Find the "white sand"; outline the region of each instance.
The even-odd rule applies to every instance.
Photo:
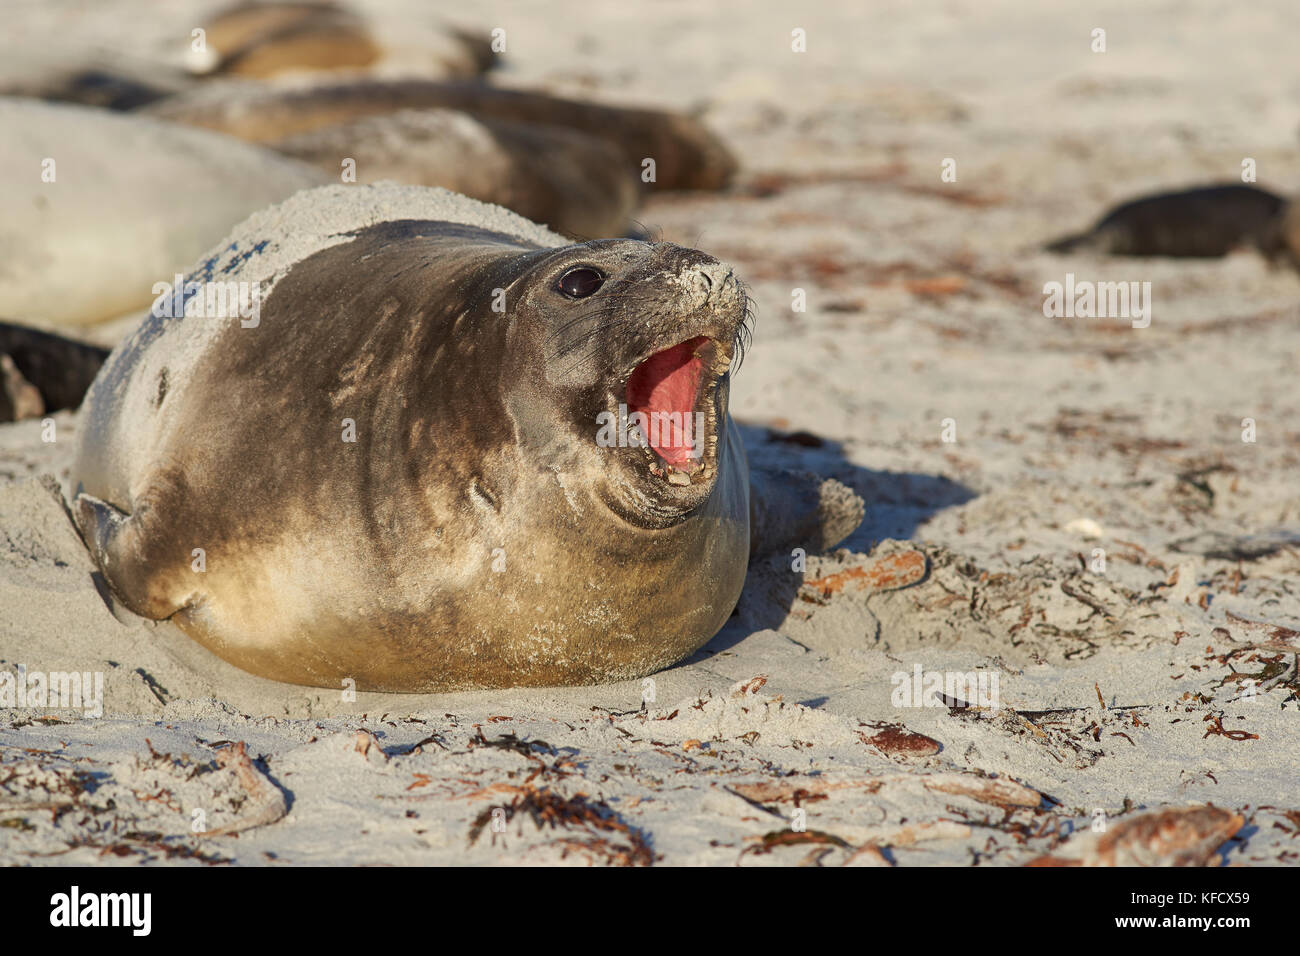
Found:
[[[589,8],[581,18],[489,0],[475,25],[507,28],[510,66],[497,81],[627,102],[696,107],[736,147],[746,170],[734,195],[662,198],[642,212],[645,224],[730,260],[751,283],[761,311],[756,340],[733,386],[733,415],[754,425],[811,431],[833,442],[818,449],[767,441],[762,426],[747,432],[754,453],[838,477],[867,498],[868,518],[845,552],[808,561],[807,580],[862,565],[868,549],[924,548],[931,570],[923,584],[897,591],[803,589],[780,557],[754,567],[738,615],[695,660],[654,677],[656,700],[641,717],[642,684],[412,697],[340,694],[261,682],[220,663],[170,628],[118,624],[89,583],[90,561],[38,475],[64,476],[79,420],[58,415],[56,443],[42,443],[39,422],[0,427],[0,669],[104,671],[106,717],[94,720],[47,708],[0,712],[0,761],[22,770],[0,792],[0,807],[77,802],[87,813],[1,810],[0,856],[7,863],[185,861],[191,851],[244,863],[619,862],[711,863],[881,862],[853,847],[881,845],[885,862],[1013,865],[1056,849],[1065,831],[1158,807],[1210,802],[1242,814],[1248,825],[1223,854],[1229,863],[1293,864],[1300,734],[1293,663],[1300,618],[1295,548],[1242,563],[1200,554],[1240,535],[1300,529],[1297,277],[1245,254],[1205,263],[1057,258],[1033,251],[1038,242],[1086,225],[1107,203],[1156,187],[1234,179],[1244,156],[1257,160],[1262,184],[1292,193],[1299,104],[1292,70],[1296,12],[1282,3],[1156,11],[1108,1],[1078,12],[983,0],[942,5],[825,3],[790,16],[776,3]],[[287,798],[287,815],[234,838],[192,836],[191,811],[207,809],[213,829],[236,821],[235,770],[190,777],[179,758],[211,763],[220,741],[240,741]],[[1070,271],[1085,279],[1151,281],[1156,310],[1149,329],[1114,320],[1043,318],[1041,287]],[[893,706],[891,676],[915,668],[998,674],[1001,708],[978,714]],[[869,742],[887,720],[942,744],[934,756],[888,756]],[[570,826],[539,830],[522,808],[493,840],[491,812],[519,800],[563,805]],[[745,851],[787,827],[797,799],[813,829],[844,843]],[[91,832],[112,818],[122,831],[159,833],[102,857]],[[1283,678],[1250,701],[1228,677],[1236,669]],[[280,812],[265,785],[249,806],[269,821]],[[997,775],[1006,790],[970,798],[984,775]],[[808,54],[788,51],[794,26],[808,29]],[[1091,54],[1089,32],[1106,27],[1110,52]],[[763,674],[765,685],[732,698],[732,684]],[[958,182],[939,182],[944,157],[958,160]],[[1107,552],[1104,574],[1084,568],[1096,547]],[[791,289],[807,290],[808,312],[791,312]],[[1242,442],[1244,417],[1256,419],[1258,441]],[[955,419],[957,442],[940,441],[943,419]],[[104,775],[78,793],[81,772]]]

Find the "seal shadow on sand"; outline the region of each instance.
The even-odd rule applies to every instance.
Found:
[[[752,466],[811,471],[840,481],[866,501],[865,516],[860,526],[836,547],[867,554],[883,539],[911,540],[921,525],[942,510],[964,504],[977,497],[976,491],[942,476],[922,473],[881,471],[856,465],[845,456],[842,444],[804,431],[786,433],[766,428],[740,424],[739,429]],[[738,606],[722,629],[682,664],[700,663],[731,648],[759,630],[779,630],[798,601],[803,575],[793,573],[777,576],[755,572],[773,556],[761,554],[753,557]]]

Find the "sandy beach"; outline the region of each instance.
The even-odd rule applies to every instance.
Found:
[[[457,864],[1020,866],[1035,860],[1273,866],[1300,861],[1300,492],[1299,275],[1247,251],[1208,261],[1048,255],[1042,243],[1087,226],[1111,204],[1150,190],[1240,180],[1243,160],[1254,159],[1260,185],[1294,196],[1300,97],[1293,47],[1300,12],[1279,1],[1245,6],[1099,3],[1074,11],[1013,2],[692,4],[535,6],[488,0],[449,18],[470,31],[504,27],[509,44],[491,83],[697,114],[734,149],[742,169],[726,192],[653,195],[636,216],[649,233],[726,259],[751,286],[759,321],[730,398],[752,459],[838,479],[866,500],[864,524],[832,554],[756,559],[729,624],[694,658],[645,680],[600,686],[394,696],[274,684],[225,664],[170,625],[116,617],[92,582],[93,565],[64,510],[79,414],[0,425],[0,865]],[[199,5],[59,2],[17,4],[15,39],[86,36],[159,57]],[[1044,286],[1068,282],[1149,282],[1147,317],[1047,317]],[[102,675],[102,698],[78,709],[4,700],[4,673]],[[1187,847],[1161,853],[1133,822],[1161,811],[1213,805],[1221,816],[1187,824]],[[423,3],[359,1],[352,6],[390,24],[429,18]],[[127,331],[121,322],[83,333],[107,342]],[[948,699],[916,700],[935,678]],[[806,30],[806,52],[791,51],[793,29]],[[1106,52],[1092,52],[1094,28],[1106,30]]]

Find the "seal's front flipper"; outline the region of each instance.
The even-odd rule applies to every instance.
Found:
[[[799,547],[810,553],[827,551],[848,537],[861,523],[865,514],[864,500],[842,483],[812,473],[754,466],[750,472],[750,495],[751,557]]]
[[[139,516],[128,515],[112,505],[83,492],[74,499],[72,512],[79,531],[113,596],[134,614],[154,620],[163,620],[176,612],[184,603],[169,599],[159,584],[161,577],[155,562],[150,561],[149,548],[142,532]]]

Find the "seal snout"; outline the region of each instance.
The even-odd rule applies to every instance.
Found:
[[[650,333],[627,374],[623,395],[630,421],[636,426],[650,472],[670,485],[702,491],[716,478],[719,417],[725,413],[725,387],[719,389],[741,347],[748,302],[743,286],[730,266],[696,250],[665,243],[656,246],[649,280],[659,286],[670,307],[646,324]]]
[[[739,299],[740,287],[732,269],[724,264],[710,259],[683,265],[678,274],[678,283],[689,299],[691,308],[725,311],[735,307]]]

